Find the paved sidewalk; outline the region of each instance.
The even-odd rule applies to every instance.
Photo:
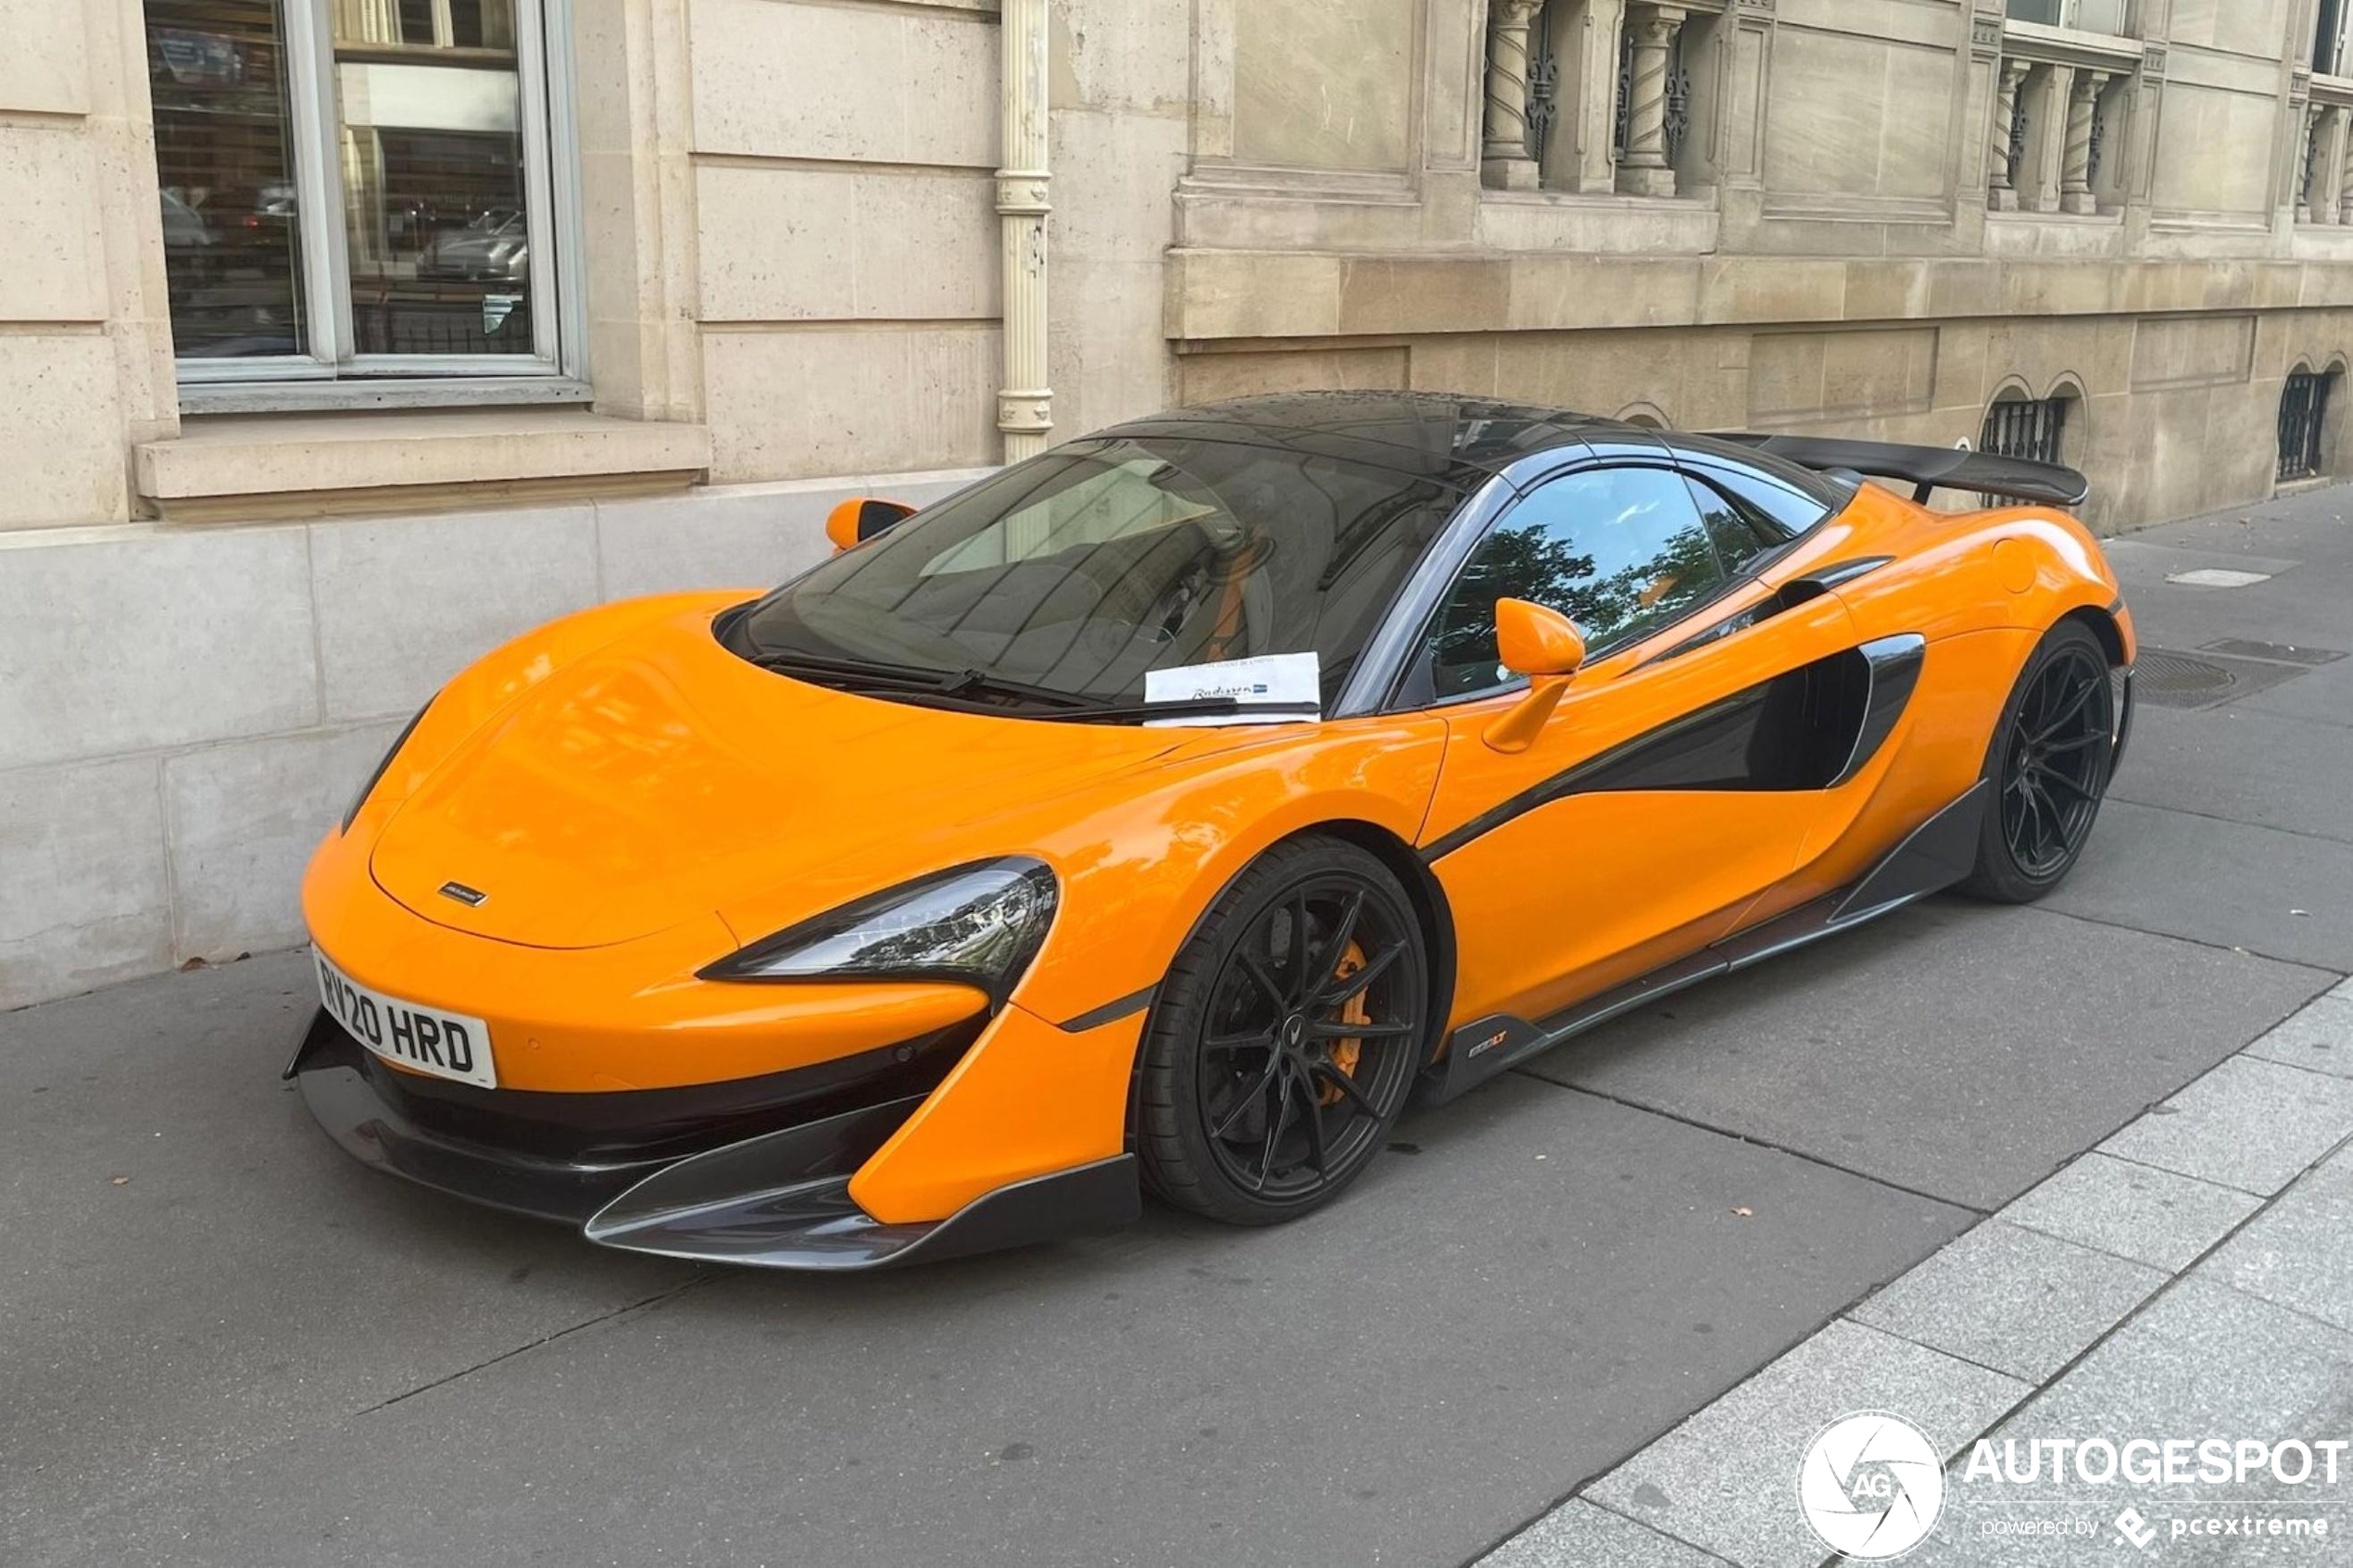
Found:
[[[1482,1560],[1480,1568],[1559,1568],[1610,1562],[1636,1568],[1805,1568],[1839,1558],[1809,1524],[1799,1472],[1818,1434],[1856,1411],[1905,1417],[1950,1461],[1933,1529],[1910,1562],[2018,1565],[2150,1557],[2171,1563],[2353,1561],[2353,982],[2306,1008],[1699,1411]],[[1920,1493],[1862,1486],[1853,1504],[1868,1513],[1902,1506]],[[2227,1443],[2228,1474],[2202,1479],[2203,1442]],[[2164,1476],[2167,1443],[2182,1444],[2176,1483],[2135,1484],[2134,1476]]]

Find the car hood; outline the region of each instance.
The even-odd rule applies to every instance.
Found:
[[[378,885],[415,913],[444,926],[537,947],[587,947],[623,942],[722,910],[732,901],[805,881],[825,889],[844,883],[826,868],[873,869],[871,885],[1023,847],[991,839],[989,822],[1114,772],[1145,766],[1185,741],[1166,731],[965,715],[832,691],[757,669],[719,646],[706,608],[654,621],[547,676],[491,718],[435,765],[387,822],[371,853]],[[472,904],[442,890],[453,883],[482,897]]]

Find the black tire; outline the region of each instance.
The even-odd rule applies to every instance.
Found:
[[[1176,960],[1156,997],[1141,1049],[1137,1148],[1149,1188],[1168,1203],[1230,1223],[1262,1225],[1296,1218],[1338,1196],[1381,1150],[1428,1054],[1428,943],[1409,896],[1376,856],[1346,841],[1313,834],[1276,846],[1235,880]]]
[[[1957,890],[1980,898],[2008,903],[2032,902],[2059,884],[2072,870],[2088,840],[2113,770],[2117,697],[2105,646],[2081,620],[2061,621],[2038,644],[2007,702],[1989,746],[1982,775],[1992,786],[1974,868]]]

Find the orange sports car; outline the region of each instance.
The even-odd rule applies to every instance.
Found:
[[[2125,743],[2135,639],[2113,574],[2069,508],[2086,489],[2071,470],[1964,451],[1784,436],[1701,437],[1463,397],[1379,393],[1294,395],[1166,413],[1060,446],[924,509],[847,502],[827,525],[838,553],[780,588],[673,595],[592,608],[520,638],[458,676],[420,712],[313,859],[302,891],[322,1004],[287,1070],[325,1130],[362,1161],[469,1199],[565,1222],[613,1248],[786,1268],[859,1270],[1018,1243],[1132,1219],[1142,1194],[1233,1223],[1286,1221],[1329,1200],[1365,1170],[1416,1093],[1448,1098],[1608,1016],[1955,886],[1996,900],[2031,900],[2069,874]],[[1936,488],[1977,493],[1985,510],[1931,510]]]

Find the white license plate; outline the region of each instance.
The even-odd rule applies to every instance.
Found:
[[[489,1088],[497,1086],[487,1023],[482,1019],[419,1006],[355,983],[314,947],[313,958],[321,997],[328,1011],[365,1047],[384,1060],[426,1073]]]

